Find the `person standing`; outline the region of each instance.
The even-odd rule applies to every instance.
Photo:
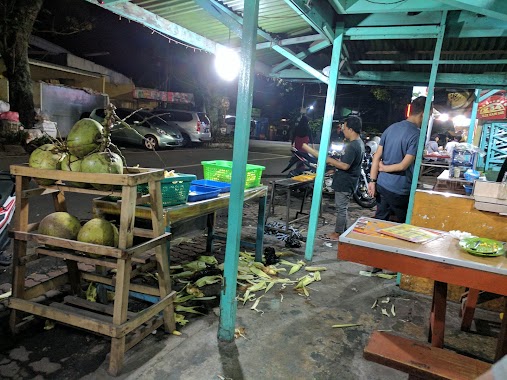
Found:
[[[377,207],[375,218],[385,220],[390,220],[402,223],[405,222],[409,200],[415,160],[423,117],[426,98],[421,96],[411,101],[410,114],[406,120],[392,124],[382,134],[378,149],[373,158],[370,174],[371,180],[368,186],[369,195],[377,197]]]
[[[349,200],[358,186],[359,178],[361,174],[361,166],[365,151],[364,144],[360,137],[362,126],[362,122],[360,118],[356,116],[349,116],[345,121],[343,127],[343,131],[345,138],[349,141],[342,156],[338,160],[327,156],[326,163],[336,168],[335,169],[332,186],[335,191],[336,222],[334,232],[326,236],[325,234],[322,238],[329,241],[338,241],[339,236],[347,229]],[[303,149],[317,158],[318,152],[304,143]]]
[[[309,121],[306,115],[306,109],[301,109],[301,115],[300,119],[295,127],[294,133],[292,137],[292,144],[297,150],[301,151],[303,144],[311,143],[313,147],[313,140],[311,130],[309,126]]]

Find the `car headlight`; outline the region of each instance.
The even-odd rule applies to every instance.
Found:
[[[165,130],[164,132],[164,130],[159,128],[155,128],[155,130],[156,130],[158,134],[162,135],[166,135],[167,134]]]

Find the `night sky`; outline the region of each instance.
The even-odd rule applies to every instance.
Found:
[[[211,86],[221,86],[231,102],[230,113],[234,113],[237,88],[237,82],[226,83],[218,79],[213,66],[213,55],[177,44],[141,25],[127,20],[99,7],[81,0],[46,0],[35,27],[34,34],[61,46],[74,54],[119,72],[131,78],[137,86],[177,92],[193,92],[199,107],[199,86],[205,84]],[[301,107],[303,88],[302,83],[293,83],[289,85],[290,91],[286,91],[286,86],[276,86],[275,82],[260,75],[255,75],[254,107],[261,108],[262,115],[276,120],[295,112]],[[386,111],[386,104],[379,104],[372,95],[368,86],[347,85],[338,87],[336,116],[342,106],[360,111],[366,124],[373,123],[383,130],[388,124],[388,115],[396,120],[404,116],[392,115]],[[315,104],[314,118],[322,117],[323,114],[327,85],[307,85],[305,91],[305,105]],[[44,32],[50,30],[65,31],[69,24],[69,17],[93,24],[93,29],[69,35]],[[330,60],[330,52],[324,51],[312,58],[312,63],[317,67],[325,67]]]

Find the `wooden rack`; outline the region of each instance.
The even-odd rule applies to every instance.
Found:
[[[8,306],[12,309],[10,323],[13,333],[17,332],[20,326],[20,312],[26,312],[106,336],[111,337],[111,348],[108,372],[112,375],[118,375],[122,367],[125,352],[162,325],[167,333],[175,330],[173,301],[176,294],[171,289],[166,243],[171,235],[164,230],[161,185],[164,174],[162,169],[126,168],[123,174],[111,174],[81,173],[30,168],[26,165],[11,165],[10,170],[16,179],[16,212],[13,232],[14,243],[12,295]],[[109,247],[42,235],[37,233],[39,223],[28,224],[29,200],[42,195],[52,195],[55,211],[66,211],[65,192],[119,196],[122,200],[121,205],[118,248]],[[42,256],[50,256],[64,259],[68,269],[66,273],[33,287],[25,289],[26,264]],[[114,304],[110,305],[87,301],[82,296],[84,282],[96,282],[115,286]],[[63,303],[41,304],[30,300],[49,290],[68,283],[71,287],[72,295],[65,297]],[[158,302],[137,313],[128,310],[129,290],[160,297]],[[136,204],[148,202],[150,206],[152,230],[134,228]],[[145,267],[157,265],[158,287],[130,283]],[[111,191],[103,191],[66,186],[68,182],[114,185]],[[30,178],[54,179],[56,184],[29,189]],[[95,264],[98,269],[95,273],[81,272],[77,263]],[[147,184],[150,194],[142,196],[137,192],[137,184]],[[28,255],[27,250],[28,240],[43,245]],[[134,234],[149,239],[139,245],[133,246]],[[155,249],[155,264],[146,253],[151,249]],[[107,275],[105,269],[116,269],[115,276]],[[85,253],[94,253],[93,258]],[[137,262],[137,268],[131,268]]]

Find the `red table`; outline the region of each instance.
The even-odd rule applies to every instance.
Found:
[[[443,231],[442,237],[424,244],[418,244],[377,234],[371,235],[355,231],[358,221],[340,236],[338,247],[338,259],[390,270],[406,274],[433,279],[434,283],[432,306],[430,317],[429,342],[436,347],[443,347],[444,342],[447,284],[461,285],[473,289],[481,289],[507,297],[507,258],[503,256],[491,258],[485,258],[473,256],[461,250],[458,245],[458,241]],[[499,359],[507,353],[507,317],[503,317],[496,351],[495,360]],[[360,218],[367,221],[370,230],[375,230],[375,226],[395,225],[396,223],[386,222],[368,218]],[[503,315],[507,315],[507,301]]]

